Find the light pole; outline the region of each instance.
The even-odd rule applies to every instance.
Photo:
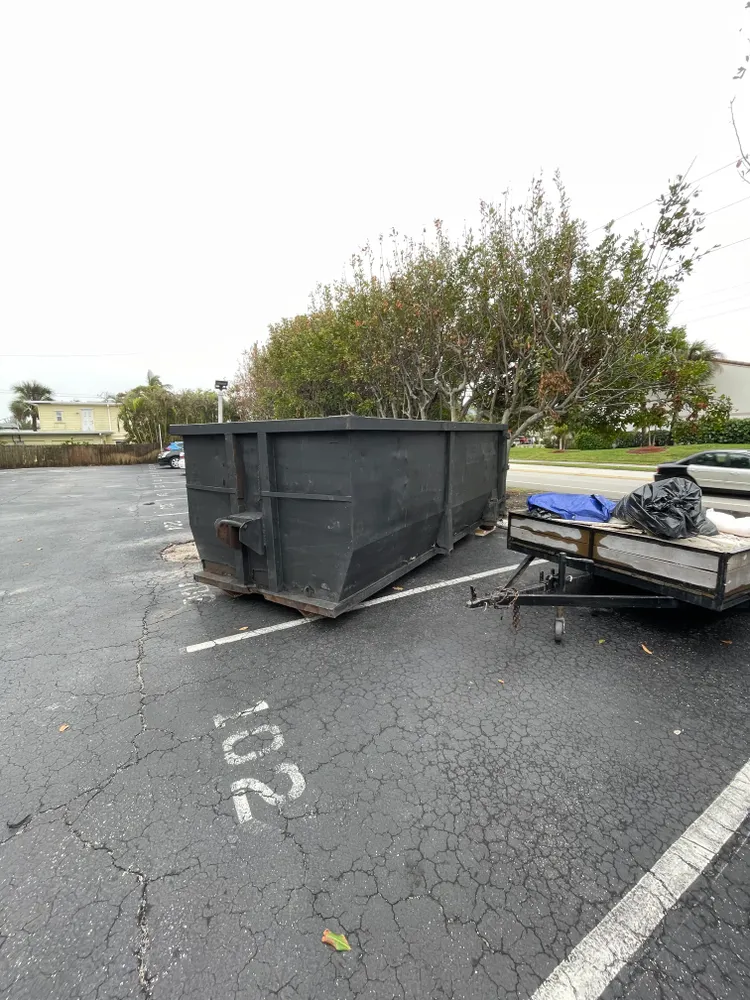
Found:
[[[228,387],[228,381],[222,380],[215,380],[215,386],[218,396],[218,422],[223,423],[223,391]]]

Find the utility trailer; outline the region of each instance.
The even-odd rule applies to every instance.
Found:
[[[517,623],[519,606],[550,606],[555,608],[554,640],[561,643],[565,630],[565,607],[614,608],[676,608],[691,604],[719,612],[750,601],[750,539],[724,534],[669,540],[653,537],[616,519],[601,523],[543,518],[530,513],[509,513],[507,547],[526,556],[512,577],[494,592],[479,597],[472,587],[469,607],[511,607]],[[537,583],[518,589],[515,584],[537,559],[554,564],[541,570]]]

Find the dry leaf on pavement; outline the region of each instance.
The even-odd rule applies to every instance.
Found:
[[[642,642],[641,646],[644,652],[650,655],[653,655],[652,651],[644,644]]]
[[[68,723],[64,723],[58,727],[58,732],[63,732],[70,728],[70,727]]]

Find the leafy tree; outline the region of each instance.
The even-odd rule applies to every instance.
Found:
[[[566,423],[556,423],[553,428],[553,433],[558,442],[558,451],[564,451],[570,431],[570,426]]]
[[[725,394],[715,398],[706,397],[696,400],[694,407],[684,420],[680,421],[675,427],[674,436],[675,443],[698,443],[719,442],[725,440],[725,433],[729,427],[732,404],[730,399]]]
[[[670,347],[668,307],[697,257],[691,242],[702,226],[702,215],[692,206],[693,191],[680,176],[659,201],[659,215],[653,229],[621,237],[608,230],[601,241],[591,245],[584,223],[573,217],[562,183],[556,178],[554,199],[548,198],[540,181],[534,181],[524,204],[482,205],[480,229],[451,242],[439,221],[417,241],[394,234],[380,242],[378,255],[369,246],[353,258],[348,278],[317,291],[308,314],[272,325],[268,341],[244,354],[236,380],[237,403],[247,416],[303,416],[353,412],[425,419],[439,412],[456,421],[471,416],[510,424],[515,437],[544,422],[582,426],[585,414],[603,426],[617,426],[658,378],[657,361]]]
[[[661,346],[661,350],[651,360],[647,390],[642,393],[629,417],[630,422],[645,431],[667,426],[673,438],[677,423],[689,413],[713,400],[716,392],[711,382],[723,354],[703,341],[688,342],[684,328],[671,328]]]
[[[138,443],[150,443],[159,441],[160,432],[163,441],[169,438],[169,425],[175,423],[196,423],[215,422],[218,418],[218,397],[214,391],[202,389],[175,391],[150,372],[146,383],[118,395],[119,417],[130,441]],[[237,413],[233,403],[230,399],[225,401],[225,419],[234,419]]]
[[[33,431],[37,431],[39,417],[38,408],[27,401],[32,400],[50,400],[54,398],[53,390],[45,384],[34,381],[24,381],[11,386],[11,391],[16,395],[10,405],[10,410],[21,426],[28,425],[29,420]]]
[[[634,427],[641,431],[642,443],[651,447],[654,443],[654,432],[665,425],[667,418],[666,410],[661,404],[652,401],[646,403],[634,413],[631,421]]]

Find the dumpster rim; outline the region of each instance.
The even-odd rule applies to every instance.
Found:
[[[497,423],[436,421],[413,420],[400,418],[389,418],[354,416],[333,416],[272,420],[242,421],[218,423],[174,424],[169,427],[169,434],[197,436],[224,433],[242,434],[262,431],[273,433],[285,433],[319,431],[375,431],[379,430],[402,431],[420,431],[485,432],[508,433],[508,424]]]

